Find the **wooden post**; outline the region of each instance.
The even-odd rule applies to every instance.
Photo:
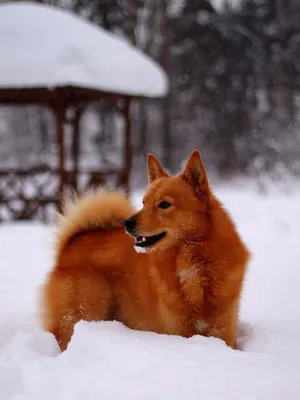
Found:
[[[58,205],[58,209],[61,213],[62,209],[64,196],[64,192],[66,183],[65,157],[65,132],[66,114],[68,107],[66,104],[61,103],[54,108],[54,112],[56,117],[56,121],[58,140],[58,145],[59,167],[59,182]]]
[[[79,187],[78,184],[79,161],[80,143],[80,121],[83,109],[83,108],[78,105],[77,104],[74,108],[74,116],[72,122],[72,128],[73,137],[72,144],[73,172],[72,189],[77,192]]]
[[[123,181],[126,193],[128,194],[129,192],[129,185],[130,175],[132,163],[132,158],[131,135],[131,127],[130,104],[130,100],[126,99],[124,105],[121,110],[123,114],[124,120],[124,147],[123,152],[124,166]]]

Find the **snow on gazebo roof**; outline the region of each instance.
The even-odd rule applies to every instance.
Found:
[[[158,97],[166,94],[168,87],[168,80],[162,68],[150,58],[123,40],[108,32],[67,11],[45,5],[28,2],[0,4],[0,89],[13,89],[72,86],[99,90],[105,92],[135,96]]]

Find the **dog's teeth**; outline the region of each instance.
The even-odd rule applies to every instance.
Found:
[[[144,236],[142,239],[142,242],[145,242],[146,240],[146,238]]]

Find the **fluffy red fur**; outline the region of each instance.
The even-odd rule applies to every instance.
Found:
[[[43,327],[55,335],[62,350],[66,349],[73,333],[74,326],[79,320],[94,321],[115,319],[134,329],[151,331],[188,337],[198,334],[220,338],[230,346],[235,347],[240,296],[249,255],[230,217],[211,191],[199,151],[194,151],[188,161],[183,173],[178,176],[169,176],[154,156],[148,155],[148,168],[149,186],[144,198],[143,208],[135,214],[127,199],[118,192],[104,192],[87,196],[68,207],[59,227],[56,262],[43,289]],[[133,238],[150,237],[164,233],[162,238],[147,248],[147,253],[135,252]],[[126,234],[122,224],[129,216],[136,222],[131,236]]]

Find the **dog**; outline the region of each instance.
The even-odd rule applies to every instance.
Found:
[[[67,206],[58,227],[55,265],[51,271],[43,288],[42,303],[42,321],[45,329],[54,334],[62,351],[66,349],[72,336],[75,324],[81,320],[89,321],[118,320],[131,329],[188,337],[198,334],[222,339],[229,346],[236,349],[237,327],[240,298],[245,274],[250,255],[239,235],[232,220],[212,191],[199,151],[195,150],[191,155],[182,174],[170,177],[153,155],[148,154],[148,177],[149,185],[143,200],[143,208],[136,213],[124,194],[116,192],[101,192],[88,195]]]

